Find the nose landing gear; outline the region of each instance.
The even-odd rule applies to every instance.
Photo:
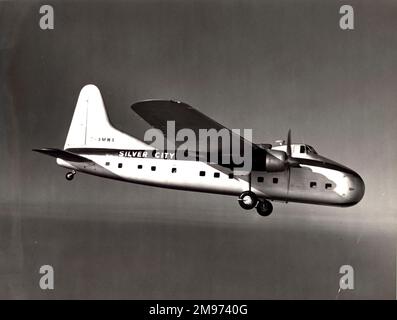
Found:
[[[74,176],[76,173],[76,171],[74,170],[70,171],[72,172],[67,172],[65,176],[65,178],[69,181],[73,180]]]
[[[268,216],[272,213],[273,209],[273,206],[270,201],[263,199],[258,200],[256,194],[250,191],[244,191],[239,197],[238,201],[240,206],[244,209],[246,210],[250,210],[256,207],[256,210],[260,216]]]

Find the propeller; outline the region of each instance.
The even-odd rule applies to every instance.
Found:
[[[291,144],[291,129],[288,130],[287,139],[287,154],[288,158],[291,158],[292,157]]]
[[[291,129],[289,129],[287,136],[287,147],[286,151],[287,157],[286,161],[288,165],[287,166],[288,169],[287,188],[286,202],[288,202],[289,190],[290,190],[291,170],[291,166],[295,166],[299,164],[298,163],[292,156],[291,143]]]
[[[291,139],[291,129],[289,129],[287,137],[287,146],[286,153],[287,155],[286,162],[289,168],[290,167],[299,167],[299,163],[296,159],[292,157]]]

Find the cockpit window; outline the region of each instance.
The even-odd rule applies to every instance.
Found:
[[[294,148],[295,152],[297,152],[297,150],[296,148],[298,148],[300,154],[312,154],[317,155],[317,153],[315,149],[311,146],[306,144],[298,144],[294,146],[296,147]]]
[[[306,146],[307,152],[308,153],[317,154],[317,153],[313,147],[308,145]]]

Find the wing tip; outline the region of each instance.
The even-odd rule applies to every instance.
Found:
[[[182,104],[192,108],[190,105],[182,101],[174,99],[144,99],[146,100],[141,100],[134,103],[130,106],[131,109],[135,111],[136,111],[136,108],[142,107],[142,105],[153,103],[157,104],[164,103]]]

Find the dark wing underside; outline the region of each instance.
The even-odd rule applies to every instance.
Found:
[[[217,169],[227,173],[233,172],[241,176],[247,175],[250,170],[240,170],[241,167],[247,168],[245,165],[247,161],[251,162],[250,167],[254,165],[251,160],[262,159],[266,151],[258,146],[245,139],[236,133],[203,114],[186,103],[167,100],[148,100],[133,104],[131,108],[152,127],[161,131],[166,140],[171,140],[167,135],[167,121],[173,121],[175,124],[175,132],[173,135],[183,129],[189,129],[195,133],[195,140],[192,145],[191,141],[175,141],[175,149],[184,143],[184,149],[188,149],[188,155],[194,157],[194,159],[208,163]],[[229,136],[229,142],[225,142],[222,138],[214,139],[210,144],[208,139],[200,138],[200,129],[222,132],[219,137],[225,134]],[[213,161],[214,157],[218,161]]]
[[[209,130],[214,129],[217,131],[226,130],[229,134],[230,140],[240,144],[240,150],[246,150],[243,148],[251,148],[256,149],[256,146],[236,133],[203,114],[186,103],[166,100],[150,100],[148,101],[137,102],[130,107],[151,126],[162,131],[167,140],[167,121],[175,121],[175,131],[177,132],[183,129],[191,129],[195,134],[196,138],[196,145],[199,152],[216,152],[220,154],[228,152],[231,148],[225,152],[222,147],[221,140],[216,144],[209,147],[199,139],[200,135],[199,129]],[[184,142],[176,142],[176,147]]]

